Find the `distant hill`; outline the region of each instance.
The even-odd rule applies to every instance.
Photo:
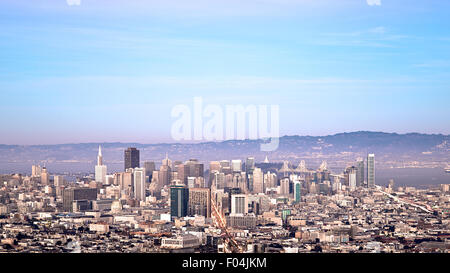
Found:
[[[29,146],[11,145],[0,145],[0,163],[25,163],[29,164],[42,162],[53,163],[57,162],[70,163],[95,163],[98,147],[102,145],[105,162],[111,164],[120,164],[123,160],[123,151],[128,147],[135,147],[141,150],[141,161],[148,160],[160,162],[167,152],[172,160],[186,160],[190,158],[196,158],[205,162],[213,160],[232,159],[244,159],[248,156],[254,156],[257,161],[263,161],[267,155],[271,161],[291,160],[295,165],[302,159],[315,163],[324,160],[342,162],[354,160],[358,157],[364,157],[369,153],[375,153],[379,162],[390,161],[450,161],[450,136],[439,134],[420,134],[416,133],[402,134],[360,131],[362,132],[343,133],[326,136],[285,136],[280,138],[280,145],[278,150],[273,152],[260,152],[260,145],[263,140],[236,140],[220,142],[210,142],[195,144],[150,144],[128,143],[93,143],[50,145],[33,145]]]

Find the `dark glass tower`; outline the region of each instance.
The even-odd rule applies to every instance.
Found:
[[[140,151],[135,148],[127,148],[129,149],[125,150],[124,157],[125,167],[124,165],[125,172],[127,169],[134,168],[140,168]]]
[[[186,186],[182,185],[174,185],[170,187],[171,209],[170,207],[171,213],[171,217],[173,218],[177,218],[186,217],[188,214],[189,194],[189,190]]]

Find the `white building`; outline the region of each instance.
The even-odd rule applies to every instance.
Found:
[[[232,195],[231,213],[232,215],[241,214],[248,214],[248,196],[244,194],[239,194],[235,195]]]
[[[260,168],[255,168],[253,172],[253,192],[257,194],[259,193],[263,193],[265,192],[264,181],[264,177],[263,173]]]
[[[146,176],[145,169],[143,168],[135,168],[134,171],[134,198],[139,201],[145,201],[146,195]]]
[[[107,167],[106,165],[103,165],[102,153],[101,146],[99,146],[99,150],[98,157],[97,165],[95,167],[95,181],[103,184],[106,183]]]
[[[242,160],[232,160],[232,171],[235,172],[241,172],[242,170]]]
[[[351,171],[349,174],[349,185],[350,191],[354,191],[356,189],[357,183],[357,176],[356,171]]]

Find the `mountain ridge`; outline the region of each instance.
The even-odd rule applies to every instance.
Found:
[[[31,144],[27,145],[19,144],[0,144],[0,148],[3,147],[31,147],[54,146],[60,146],[83,145],[99,145],[103,144],[112,145],[148,146],[165,145],[196,145],[203,144],[235,142],[249,141],[256,142],[261,142],[265,140],[261,139],[247,139],[241,140],[233,139],[231,140],[213,141],[209,141],[193,143],[176,142],[172,143],[165,142],[155,143],[124,142],[88,142],[70,143],[48,144]],[[345,136],[355,136],[363,134],[370,135],[397,136],[427,136],[446,137],[450,137],[450,135],[446,135],[441,133],[437,134],[435,133],[431,134],[414,132],[406,133],[391,133],[379,131],[356,131],[352,132],[346,132],[327,135],[318,136],[306,135],[285,135],[280,137],[280,139],[299,138],[327,138]]]

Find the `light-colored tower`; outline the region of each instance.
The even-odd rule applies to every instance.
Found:
[[[285,196],[283,197],[288,197],[289,195],[289,186],[290,182],[289,178],[284,178],[280,180],[280,195]]]
[[[102,153],[101,146],[99,146],[98,158],[97,163],[98,166],[102,166],[103,164]]]
[[[101,146],[99,146],[99,150],[97,160],[97,164],[95,167],[95,178],[96,182],[98,182],[104,184],[106,183],[107,167],[106,165],[103,165],[103,160]]]
[[[242,160],[232,160],[232,171],[235,172],[241,172],[242,170]]]
[[[44,167],[42,168],[41,179],[41,184],[46,185],[50,184],[49,183],[49,174],[46,167]]]
[[[40,165],[33,165],[32,168],[32,177],[40,177],[42,172],[42,169]]]
[[[139,201],[144,201],[146,197],[146,185],[145,181],[146,181],[145,169],[143,168],[135,168],[134,171],[134,198]]]
[[[264,176],[262,170],[259,168],[255,168],[253,172],[253,192],[256,194],[265,192],[264,185]]]
[[[356,189],[357,185],[357,169],[355,168],[351,168],[349,174],[349,187],[351,191],[354,191]]]
[[[55,187],[59,187],[64,186],[64,176],[56,175],[54,177],[54,185]]]
[[[233,215],[240,214],[240,215],[244,214],[248,214],[248,196],[244,194],[239,194],[235,195],[232,195],[231,214]]]
[[[375,186],[375,155],[373,154],[369,154],[367,160],[367,177],[368,187],[370,188]]]

